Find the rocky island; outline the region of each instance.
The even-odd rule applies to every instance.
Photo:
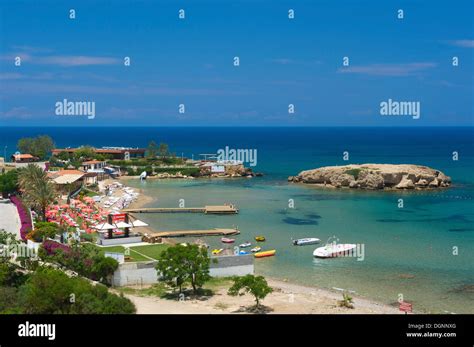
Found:
[[[297,176],[292,176],[288,177],[288,181],[298,183],[302,183],[311,184],[335,188],[346,188],[372,190],[407,189],[433,189],[449,187],[451,184],[451,178],[440,171],[425,166],[406,164],[352,164],[343,166],[329,166],[300,172]]]

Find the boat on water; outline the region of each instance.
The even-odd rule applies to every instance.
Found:
[[[224,250],[222,249],[214,249],[213,251],[212,249],[212,254],[215,255],[221,254],[220,253]]]
[[[221,242],[226,243],[234,243],[235,241],[235,239],[229,238],[225,238],[224,236],[222,239],[221,237]]]
[[[317,244],[321,242],[321,240],[317,238],[302,238],[300,239],[292,240],[293,245],[299,246],[308,245]]]
[[[145,171],[143,171],[139,176],[140,180],[146,180],[147,176],[147,172]]]
[[[323,247],[316,248],[313,253],[314,258],[315,257],[322,258],[329,258],[348,255],[352,254],[352,251],[358,246],[355,244],[338,244],[335,243],[331,244],[327,244]]]
[[[239,253],[239,255],[244,255],[251,254],[249,252],[244,250],[240,250]]]
[[[239,247],[242,248],[250,247],[251,245],[251,243],[250,242],[247,242],[240,244]]]
[[[252,247],[251,252],[255,252],[253,253],[258,252],[261,250],[261,247],[257,246],[253,248]]]
[[[268,251],[258,252],[254,254],[255,258],[259,258],[266,257],[274,256],[276,254],[276,250],[270,250]]]
[[[264,236],[256,236],[255,239],[257,242],[264,242],[266,240]]]

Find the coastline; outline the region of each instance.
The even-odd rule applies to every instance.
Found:
[[[316,287],[311,287],[287,282],[273,278],[266,278],[268,284],[275,290],[263,300],[262,304],[270,309],[268,313],[273,314],[404,314],[395,307],[373,301],[369,299],[353,296],[354,309],[338,307],[338,301],[342,299],[342,294]],[[138,314],[223,314],[246,313],[245,308],[254,305],[253,297],[247,294],[243,296],[234,297],[227,295],[227,286],[222,286],[214,290],[215,294],[205,300],[191,299],[184,301],[165,299],[154,296],[145,296],[138,294],[125,294],[136,306]]]
[[[137,189],[139,194],[136,200],[131,203],[127,208],[140,208],[145,206],[149,204],[155,200],[154,198],[146,194],[145,193],[143,189]],[[151,234],[156,232],[159,231],[150,226],[140,227],[140,233],[143,234]],[[131,214],[134,218],[139,219],[139,217],[135,214],[131,213]]]
[[[275,310],[270,313],[291,314],[303,313],[310,314],[360,314],[364,313],[381,314],[400,314],[399,310],[395,307],[366,298],[353,296],[355,309],[342,308],[337,306],[337,301],[342,299],[342,294],[326,288],[304,285],[273,277],[266,277],[268,284],[274,288],[274,292],[264,301]],[[183,314],[200,314],[204,313],[213,314],[232,313],[238,311],[242,305],[248,306],[252,304],[252,298],[247,295],[236,299],[227,295],[221,287],[214,298],[205,301],[193,300],[188,306],[176,301],[163,299],[156,297],[149,297],[127,294],[137,307],[137,313],[149,314],[160,313]],[[144,190],[140,189],[138,198],[128,208],[141,208],[151,203],[156,199],[146,194]],[[142,233],[152,233],[157,231],[152,226],[142,228]],[[175,244],[177,240],[169,239],[164,239],[165,243]],[[224,305],[219,305],[222,300]],[[221,308],[228,305],[226,309]],[[217,308],[212,305],[217,305]]]

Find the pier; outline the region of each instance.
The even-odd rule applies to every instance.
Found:
[[[237,229],[230,229],[214,228],[216,229],[200,230],[185,230],[169,231],[165,231],[149,233],[145,236],[148,242],[154,243],[154,239],[168,238],[175,237],[187,237],[210,236],[226,236],[239,234],[241,232]]]
[[[239,210],[233,205],[211,205],[202,207],[178,208],[146,208],[124,209],[123,212],[132,213],[194,213],[217,214],[237,214]]]

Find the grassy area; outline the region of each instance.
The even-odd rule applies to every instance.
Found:
[[[150,259],[143,256],[133,251],[133,248],[129,248],[130,252],[130,254],[125,256],[126,262],[127,262],[150,261]],[[111,246],[107,247],[99,247],[100,252],[103,254],[106,252],[110,252],[121,253],[125,254],[126,250],[123,246]]]
[[[151,245],[139,246],[133,246],[129,247],[129,255],[126,255],[126,262],[148,261],[152,260],[150,258],[157,260],[162,252],[170,246],[167,244],[149,244]],[[125,254],[125,247],[121,246],[110,246],[106,247],[98,247],[102,253],[108,252],[123,253]]]
[[[151,245],[140,246],[130,247],[131,251],[135,250],[136,251],[144,255],[157,260],[162,252],[170,246],[167,244],[153,244]]]

